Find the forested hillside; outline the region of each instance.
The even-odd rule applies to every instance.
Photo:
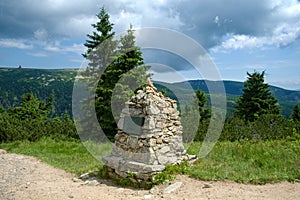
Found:
[[[77,73],[77,69],[28,69],[24,68],[20,69],[12,68],[0,68],[0,103],[6,108],[10,106],[15,106],[20,105],[22,94],[31,92],[42,100],[47,100],[50,95],[54,93],[54,104],[52,114],[61,115],[66,111],[71,115],[73,85],[75,77]],[[206,81],[202,80],[189,80],[191,81],[169,84],[171,83],[154,82],[160,91],[161,90],[167,87],[174,92],[167,92],[168,97],[175,98],[174,93],[179,94],[183,100],[186,96],[191,95],[191,91],[187,87],[189,84],[193,90],[201,89],[205,93],[209,92],[206,85]],[[272,86],[269,87],[271,91],[279,101],[281,108],[281,112],[284,116],[289,117],[296,103],[300,103],[300,91],[292,91]],[[228,81],[224,81],[225,91],[226,89],[228,113],[231,114],[235,105],[236,98],[242,94],[243,84],[242,82]],[[214,81],[209,83],[213,85]]]
[[[50,95],[54,93],[54,105],[52,109],[52,114],[62,115],[66,111],[71,114],[72,93],[74,80],[78,70],[72,69],[29,69],[23,68],[19,69],[5,68],[0,68],[0,103],[6,108],[10,106],[19,106],[21,102],[22,95],[26,93],[32,93],[40,99],[43,100],[47,100]]]
[[[191,95],[192,90],[188,88],[190,87],[195,90],[199,89],[207,94],[213,95],[215,94],[210,94],[209,89],[208,91],[207,84],[208,84],[212,87],[219,87],[219,83],[216,81],[198,80],[190,80],[185,82],[171,83],[173,84],[168,83],[156,82],[157,86],[161,89],[166,88],[170,88],[174,91],[179,91],[177,92],[184,100],[184,96]],[[294,91],[288,90],[273,86],[270,86],[270,90],[278,100],[281,108],[281,114],[288,118],[291,114],[295,104],[300,103],[300,91]],[[229,115],[232,114],[236,105],[236,100],[238,96],[242,95],[244,86],[242,82],[230,81],[223,81],[226,94],[227,102],[227,110]]]

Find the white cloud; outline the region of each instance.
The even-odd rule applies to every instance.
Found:
[[[12,48],[25,49],[32,49],[34,45],[28,44],[24,41],[23,40],[11,39],[0,39],[0,47]]]
[[[43,48],[47,51],[58,52],[70,52],[78,54],[81,54],[86,50],[84,46],[82,45],[84,44],[74,44],[71,46],[65,46],[58,44],[54,45],[48,45]]]
[[[217,16],[215,16],[214,21],[214,23],[218,25],[218,26],[222,25],[220,23],[220,18],[217,14]]]
[[[222,42],[222,44],[218,47],[211,49],[215,52],[219,51],[221,49],[234,49],[232,50],[247,48],[261,47],[262,45],[258,38],[252,36],[242,35],[231,35],[226,41]]]
[[[286,46],[292,43],[300,37],[300,23],[291,24],[283,23],[285,24],[280,24],[278,27],[274,28],[273,33],[269,36],[265,36],[259,37],[248,35],[235,35],[231,34],[227,35],[221,45],[215,47],[211,49],[214,52],[230,50],[246,49],[265,48],[272,46],[280,47],[285,46]]]
[[[48,36],[48,32],[43,28],[39,28],[38,30],[34,31],[34,38],[40,41],[43,41],[47,40]]]
[[[299,78],[298,76],[297,79],[292,80],[288,81],[279,81],[269,82],[270,85],[277,86],[283,88],[285,88],[291,90],[298,90],[299,92],[300,88],[300,82],[299,80],[298,82]]]
[[[229,32],[222,36],[222,39],[220,44],[211,48],[213,52],[233,50],[244,49],[252,49],[259,48],[261,49],[271,47],[281,47],[289,45],[293,43],[300,38],[300,3],[296,0],[292,0],[286,1],[278,0],[276,1],[268,2],[269,14],[257,24],[258,25],[253,27],[257,29],[257,34],[250,33],[252,32],[242,34],[233,32]],[[257,26],[260,24],[262,26]]]
[[[95,15],[89,15],[91,16],[83,15],[75,15],[77,16],[73,16],[67,19],[62,23],[58,23],[55,28],[55,32],[66,37],[81,37],[86,35],[87,34],[92,32],[93,30],[91,24],[93,24],[97,22],[97,19]]]
[[[271,43],[272,43],[278,46],[284,46],[288,45],[293,42],[299,37],[300,37],[300,22],[293,24],[288,24],[286,23],[282,24],[274,29],[273,35],[271,38],[270,44]]]
[[[35,57],[47,57],[48,55],[44,52],[31,52],[27,54]]]
[[[177,8],[177,6],[180,1],[161,0],[151,1],[127,1],[129,0],[121,1],[115,0],[113,4],[111,0],[107,3],[108,7],[108,11],[111,15],[112,22],[115,24],[115,28],[116,32],[121,31],[126,31],[131,23],[135,27],[155,27],[170,28],[178,30],[184,25],[180,17],[180,12]],[[106,3],[103,4],[106,5]]]
[[[114,31],[118,32],[122,32],[128,29],[130,22],[135,27],[158,27],[169,28],[184,32],[195,39],[207,48],[211,48],[224,42],[227,47],[238,48],[256,48],[261,40],[282,40],[281,45],[287,44],[295,37],[291,34],[284,34],[274,35],[275,29],[286,23],[285,28],[294,27],[296,23],[300,21],[300,3],[296,0],[263,0],[241,1],[229,0],[224,4],[220,3],[219,0],[204,0],[200,1],[186,0],[146,0],[142,1],[122,0],[103,0],[99,2],[96,0],[79,0],[75,1],[61,0],[47,0],[43,1],[31,0],[27,0],[19,2],[6,0],[1,5],[3,13],[3,18],[0,22],[2,35],[10,35],[12,39],[17,34],[19,37],[36,38],[39,42],[49,40],[60,40],[72,37],[79,37],[84,38],[86,34],[90,34],[93,30],[90,25],[97,21],[96,15],[100,8],[104,5],[111,17],[111,21],[115,24]],[[223,40],[228,35],[232,36],[227,43]],[[10,10],[14,7],[14,11]]]

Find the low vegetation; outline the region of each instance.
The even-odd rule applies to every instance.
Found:
[[[203,180],[232,180],[238,182],[260,184],[270,183],[287,180],[288,181],[294,181],[300,178],[300,140],[292,141],[288,141],[274,140],[270,141],[252,140],[253,141],[223,142],[217,143],[212,152],[207,157],[200,159],[192,166],[188,169],[188,173],[191,177]],[[200,147],[200,143],[194,143],[190,148],[190,153],[197,153]]]
[[[54,140],[50,138],[44,138],[36,142],[22,141],[17,141],[9,143],[4,143],[0,144],[0,148],[3,148],[13,153],[22,154],[26,155],[33,156],[43,161],[48,164],[58,168],[63,169],[69,172],[79,174],[100,169],[102,165],[101,162],[97,161],[87,150],[83,144],[79,141],[60,141]]]
[[[212,151],[205,158],[199,159],[192,165],[185,162],[180,165],[172,166],[167,166],[166,170],[157,176],[153,182],[148,184],[162,184],[174,179],[176,174],[184,174],[196,179],[217,181],[224,180],[230,180],[242,183],[248,183],[259,184],[272,183],[282,181],[293,181],[300,180],[300,140],[282,140],[264,141],[258,140],[234,142],[218,142]],[[96,171],[102,172],[102,163],[90,154],[85,147],[80,141],[57,141],[48,138],[36,142],[20,141],[0,144],[0,148],[6,149],[10,152],[28,155],[36,157],[49,164],[56,167],[78,175],[85,172]],[[188,152],[192,154],[197,154],[202,144],[196,141],[189,147]],[[94,144],[98,148],[102,148],[105,155],[108,154],[108,144]],[[122,185],[129,185],[132,183],[123,179],[117,181]]]

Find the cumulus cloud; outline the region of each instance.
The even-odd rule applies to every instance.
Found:
[[[100,7],[105,6],[111,17],[112,22],[115,24],[115,32],[121,32],[128,29],[130,22],[135,27],[159,27],[175,29],[192,37],[207,49],[219,50],[224,49],[259,48],[265,45],[272,45],[281,46],[288,45],[299,38],[300,4],[298,0],[261,0],[243,1],[229,0],[225,1],[213,0],[203,0],[199,1],[187,0],[149,0],[143,1],[121,0],[104,0],[100,2],[96,0],[79,0],[75,1],[63,0],[47,0],[43,1],[35,0],[2,0],[0,3],[0,22],[1,28],[0,35],[0,39],[16,39],[29,40],[33,44],[45,42],[48,46],[50,41],[58,40],[65,40],[72,37],[81,38],[83,43],[87,34],[92,32],[91,24],[96,22],[95,14],[99,11]]]
[[[26,44],[26,42],[22,40],[12,39],[0,39],[0,47],[12,48],[25,49],[32,49],[34,45]]]
[[[47,0],[43,1],[33,0],[25,0],[21,1],[13,0],[2,0],[0,4],[1,9],[1,13],[0,23],[3,29],[0,33],[0,37],[32,37],[41,30],[48,30],[49,37],[54,37],[75,36],[79,33],[82,34],[82,29],[85,29],[90,26],[91,19],[95,18],[95,15],[97,11],[97,0],[91,0],[89,1],[79,0],[71,2],[64,0]],[[73,24],[72,29],[67,25],[75,21],[85,21],[88,22],[83,24],[81,23]]]
[[[48,55],[44,52],[32,52],[34,53],[30,52],[26,54],[28,54],[28,55],[36,57],[47,57]]]
[[[71,52],[75,53],[80,54],[86,50],[84,46],[81,44],[74,44],[70,46],[65,46],[58,44],[54,45],[49,45],[45,46],[44,50],[55,52]]]
[[[258,48],[267,48],[271,46],[282,47],[286,46],[292,43],[300,37],[300,23],[295,23],[293,27],[289,24],[284,23],[275,28],[272,33],[268,36],[263,36],[259,37],[248,35],[227,35],[225,40],[218,46],[211,49],[214,52],[225,50],[249,49]]]
[[[300,3],[295,0],[287,1],[282,1],[278,0],[278,1],[269,2],[268,9],[269,10],[267,18],[264,18],[257,24],[261,26],[254,26],[253,28],[257,29],[257,32],[247,32],[243,33],[235,32],[229,32],[222,36],[221,43],[218,45],[213,47],[212,51],[234,50],[241,49],[266,48],[273,46],[278,47],[282,47],[287,46],[293,43],[300,38]]]

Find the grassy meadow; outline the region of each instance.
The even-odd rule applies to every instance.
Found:
[[[184,163],[179,166],[168,166],[166,172],[158,176],[157,183],[162,183],[173,178],[177,174],[185,174],[193,178],[204,180],[218,181],[225,180],[230,180],[242,183],[248,183],[259,184],[272,183],[282,181],[299,181],[300,177],[300,140],[291,141],[285,140],[261,141],[262,140],[253,141],[225,142],[218,142],[210,153],[204,158],[199,159],[193,164]],[[102,163],[88,152],[83,143],[79,141],[57,141],[50,139],[43,139],[36,142],[30,142],[24,141],[20,142],[4,143],[0,144],[0,148],[8,150],[9,152],[33,156],[55,167],[60,168],[72,173],[79,174],[92,171],[102,171]],[[109,144],[90,144],[89,149],[94,148],[99,152],[103,152],[104,155],[109,153]],[[189,146],[188,153],[193,154],[197,154],[201,146],[201,142],[194,142]]]

